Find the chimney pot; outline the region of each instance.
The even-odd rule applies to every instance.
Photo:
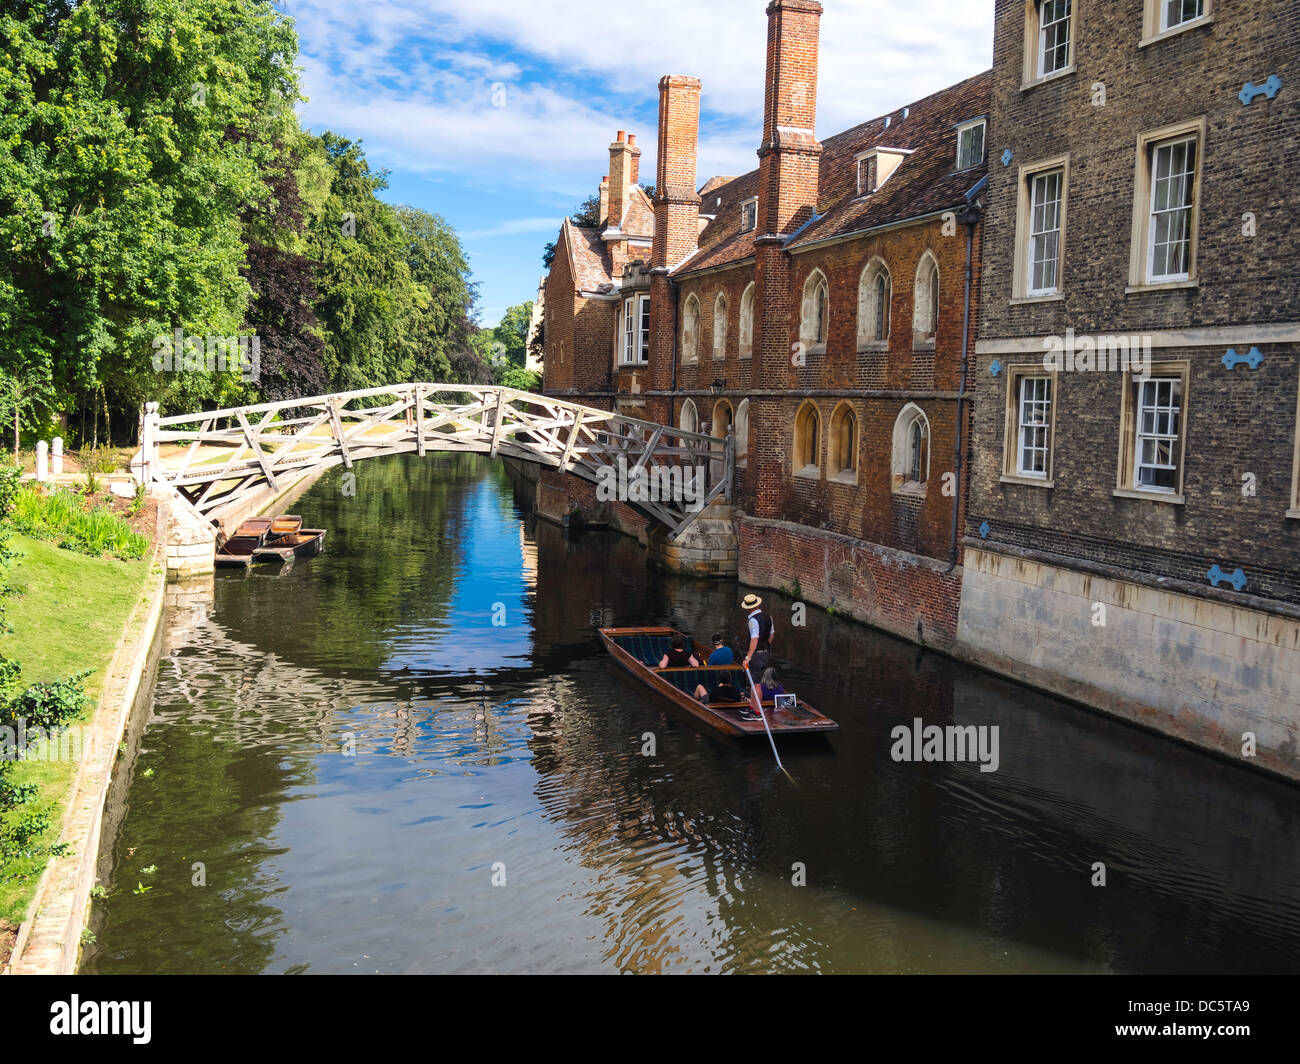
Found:
[[[622,130],[618,130],[616,137],[616,141],[620,143],[626,141],[626,132]]]

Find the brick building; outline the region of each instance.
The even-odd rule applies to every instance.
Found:
[[[804,597],[920,641],[949,648],[956,634],[970,413],[964,387],[977,324],[982,195],[987,181],[985,147],[992,75],[984,74],[821,141],[815,134],[820,5],[810,0],[775,0],[769,6],[763,129],[755,172],[696,183],[701,84],[691,77],[667,76],[660,81],[657,174],[652,218],[637,198],[635,158],[622,132],[613,144],[601,227],[584,229],[565,221],[546,288],[545,392],[719,437],[734,432],[738,470],[735,502],[740,578],[757,586],[799,586]]]
[[[1259,764],[1296,774],[1300,677],[1300,441],[1296,438],[1300,293],[1295,274],[1293,221],[1300,209],[1300,189],[1291,174],[1300,144],[1300,5],[1288,0],[1241,5],[1214,0],[1127,0],[1103,5],[1059,0],[997,0],[980,334],[972,377],[977,399],[958,652],[997,669],[1239,757],[1254,737]]]

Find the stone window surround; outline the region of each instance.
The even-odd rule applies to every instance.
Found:
[[[740,301],[738,335],[739,359],[744,360],[752,359],[753,353],[754,313],[756,301],[756,282],[750,281],[744,290]],[[748,333],[748,342],[745,341]]]
[[[681,350],[683,363],[694,363],[698,361],[698,353],[700,322],[700,308],[699,301],[695,293],[690,293],[683,304]],[[688,325],[693,323],[694,328],[689,330]]]
[[[830,422],[828,448],[828,480],[841,484],[858,485],[858,468],[860,464],[861,432],[861,424],[856,407],[846,399],[837,404],[831,416]],[[838,450],[836,438],[841,422],[848,416],[853,418],[851,456],[852,466],[838,467],[836,455]]]
[[[1066,154],[1025,164],[1019,168],[1013,275],[1012,301],[1016,303],[1027,302],[1048,302],[1064,298],[1064,272],[1067,231],[1070,169],[1070,154]],[[1057,284],[1055,292],[1033,295],[1029,295],[1029,272],[1031,265],[1029,259],[1030,217],[1033,179],[1052,170],[1062,170],[1062,189]]]
[[[922,409],[914,403],[908,402],[900,411],[895,421],[892,436],[891,459],[891,489],[894,494],[909,495],[924,498],[928,491],[933,448],[933,438],[928,417]],[[918,417],[924,422],[926,477],[918,482],[909,479],[910,446],[910,429]]]
[[[814,268],[805,280],[801,290],[799,322],[799,341],[804,345],[806,354],[825,354],[830,333],[831,301],[831,293],[829,281],[825,273],[819,268]],[[823,336],[816,336],[814,332],[816,324],[814,320],[816,293],[819,286],[825,289],[825,311],[822,323]]]
[[[1139,134],[1136,148],[1131,248],[1127,294],[1168,289],[1198,287],[1198,235],[1201,207],[1201,189],[1203,178],[1207,123],[1206,116],[1196,118]],[[1148,277],[1148,269],[1152,188],[1152,150],[1162,143],[1185,138],[1195,136],[1197,156],[1190,227],[1189,274],[1187,280],[1151,281]]]
[[[1122,384],[1119,445],[1116,487],[1112,494],[1116,497],[1145,500],[1183,506],[1186,501],[1184,490],[1186,470],[1185,456],[1188,431],[1188,412],[1190,408],[1190,360],[1151,362],[1150,378],[1165,377],[1180,377],[1182,387],[1182,400],[1179,418],[1178,485],[1174,492],[1156,491],[1137,487],[1135,470],[1137,425],[1136,388],[1138,381],[1131,370],[1125,371]]]
[[[729,304],[724,291],[719,291],[714,299],[713,308],[711,347],[712,356],[713,360],[718,361],[724,360],[726,356],[726,344],[728,327]],[[721,344],[719,344],[719,314],[721,314]]]
[[[942,277],[936,256],[927,248],[920,256],[914,277],[912,326],[913,340],[913,351],[918,352],[936,351],[938,322],[929,320],[935,297],[927,288],[924,293],[924,305],[925,319],[920,318],[922,293],[921,277],[929,262],[933,267],[933,284],[941,291]],[[930,327],[928,331],[917,327],[923,323]]]
[[[1069,40],[1069,55],[1065,66],[1044,75],[1039,74],[1039,51],[1040,43],[1039,6],[1036,0],[1025,0],[1024,55],[1021,90],[1026,90],[1075,73],[1075,60],[1077,41],[1077,14],[1078,0],[1072,0],[1069,18],[1070,35]]]
[[[1179,25],[1161,30],[1161,24],[1165,0],[1144,0],[1143,36],[1139,42],[1139,47],[1143,48],[1190,30],[1212,25],[1214,21],[1214,0],[1204,0],[1205,9],[1202,15]]]
[[[811,400],[806,400],[797,410],[793,424],[793,436],[791,456],[792,476],[813,479],[821,479],[822,419],[818,405]],[[801,443],[809,417],[813,419],[812,441],[815,453],[810,456],[804,453]]]
[[[887,263],[880,255],[872,255],[859,275],[857,347],[859,353],[888,350],[892,331],[893,290],[892,275]],[[887,305],[885,309],[884,328],[885,336],[883,340],[874,339],[877,309],[875,302],[875,287],[877,279],[882,273],[885,279]]]
[[[1058,395],[1058,371],[1046,369],[1041,362],[1035,363],[1030,362],[1006,367],[1007,383],[1005,405],[1004,452],[1000,483],[1024,485],[1044,489],[1054,489],[1055,430]],[[1025,476],[1019,472],[1019,442],[1020,380],[1027,377],[1048,377],[1050,390],[1047,472],[1043,478]]]

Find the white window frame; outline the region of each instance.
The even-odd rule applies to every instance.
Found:
[[[1201,162],[1198,136],[1190,136],[1151,144],[1150,200],[1146,279],[1147,283],[1156,284],[1188,280],[1191,276],[1193,235],[1192,230],[1197,204],[1197,187]],[[1158,273],[1156,262],[1159,248],[1172,248],[1176,246],[1182,248],[1183,269],[1171,272]],[[1168,240],[1162,244],[1158,242],[1159,229],[1162,219],[1170,219],[1179,215],[1186,231],[1179,240]],[[1181,189],[1190,190],[1190,201],[1175,207],[1158,207],[1161,191],[1173,188],[1175,181]],[[1184,149],[1184,168],[1175,174],[1173,170],[1174,152],[1180,148]],[[1168,152],[1171,173],[1165,177],[1160,176],[1161,155]],[[1186,160],[1190,154],[1192,160],[1191,169],[1186,169]]]
[[[1128,292],[1157,288],[1194,287],[1198,284],[1198,249],[1203,177],[1205,166],[1207,120],[1203,117],[1141,134],[1138,139],[1135,162],[1134,200]],[[1192,197],[1188,219],[1187,272],[1165,275],[1154,275],[1155,223],[1154,210],[1157,192],[1156,170],[1159,150],[1164,146],[1194,140],[1196,162],[1191,181]]]
[[[1185,461],[1188,429],[1190,363],[1186,362],[1153,363],[1149,376],[1138,376],[1130,372],[1125,374],[1122,402],[1119,476],[1115,496],[1184,504]],[[1166,383],[1177,385],[1178,405],[1149,406],[1144,402],[1148,385]],[[1143,461],[1143,440],[1172,440],[1170,463],[1163,465]],[[1173,487],[1141,484],[1141,471],[1145,468],[1173,468],[1175,483]],[[1144,432],[1144,412],[1148,411],[1177,415],[1176,433],[1157,431],[1159,423],[1153,420]]]
[[[1133,381],[1136,418],[1133,482],[1135,490],[1176,495],[1181,472],[1180,447],[1183,434],[1182,414],[1183,402],[1181,377],[1154,376],[1148,379]],[[1173,486],[1144,483],[1143,472],[1148,469],[1154,472],[1166,471],[1172,474]],[[1147,443],[1168,451],[1168,461],[1147,460]]]
[[[1017,395],[1016,476],[1028,479],[1049,480],[1051,471],[1051,422],[1053,380],[1051,374],[1037,375],[1029,373],[1017,376]],[[1042,470],[1027,467],[1025,459],[1028,453],[1042,456]],[[1027,394],[1029,385],[1035,386],[1034,395]],[[1027,419],[1027,414],[1031,409],[1034,416]],[[1027,433],[1034,434],[1031,440]]]
[[[1027,175],[1028,208],[1025,285],[1026,298],[1054,295],[1061,293],[1061,275],[1063,263],[1063,254],[1066,184],[1066,168],[1062,166],[1043,169]],[[1055,225],[1051,228],[1037,228],[1039,210],[1048,202],[1055,204]],[[1038,265],[1053,261],[1053,283],[1046,286],[1035,285]],[[1038,194],[1042,182],[1057,178],[1056,199],[1051,201],[1039,201]],[[1050,257],[1040,255],[1040,242],[1055,235],[1055,254]]]
[[[1001,482],[1023,484],[1039,488],[1052,488],[1054,484],[1054,448],[1056,403],[1058,392],[1057,372],[1045,370],[1041,364],[1026,363],[1007,367],[1007,376],[1004,449]],[[1027,381],[1044,381],[1046,394],[1036,396],[1031,402],[1040,406],[1045,403],[1045,422],[1026,421],[1026,406],[1025,385]],[[1024,460],[1027,429],[1036,432],[1043,429],[1043,446],[1035,446],[1030,449],[1043,452],[1045,469],[1041,471],[1026,468]]]
[[[622,334],[620,342],[620,366],[641,366],[648,363],[649,343],[648,327],[649,295],[642,294],[626,298],[623,303],[622,322]]]
[[[1143,36],[1139,47],[1144,47],[1195,28],[1212,24],[1214,20],[1214,0],[1199,0],[1201,8],[1200,14],[1171,24],[1168,18],[1170,0],[1145,0],[1144,7]]]
[[[1057,0],[1025,0],[1024,59],[1021,89],[1027,89],[1044,82],[1073,72],[1075,68],[1075,51],[1077,36],[1075,21],[1076,10],[1073,0],[1064,0],[1068,5],[1068,14],[1047,26],[1054,26],[1064,22],[1066,29],[1066,55],[1064,65],[1049,71],[1045,69],[1047,27],[1042,23],[1042,8],[1044,4],[1057,2]]]
[[[1073,17],[1074,13],[1072,0],[1042,0],[1037,6],[1036,16],[1038,35],[1036,46],[1036,76],[1041,79],[1063,72],[1072,66],[1074,39]],[[1050,70],[1046,69],[1046,60],[1049,49],[1047,39],[1050,27],[1063,26],[1065,37],[1065,54],[1064,61]],[[1050,22],[1043,22],[1043,8],[1049,4],[1064,4],[1064,14]],[[1061,46],[1058,39],[1050,49],[1054,54]]]
[[[957,128],[957,137],[958,141],[956,165],[956,170],[960,172],[981,166],[985,161],[987,154],[987,121],[984,117],[960,124]],[[963,147],[963,141],[969,134],[973,134],[976,129],[980,129],[980,153],[978,158],[973,162],[962,165]]]

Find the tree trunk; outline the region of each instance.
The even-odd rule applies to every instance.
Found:
[[[103,405],[105,424],[105,445],[111,449],[112,443],[109,406],[107,404],[106,391],[101,385],[101,398]]]
[[[90,400],[93,415],[92,450],[98,448],[98,406],[96,405],[93,390]]]
[[[16,399],[14,411],[14,463],[16,466],[19,462],[20,432],[20,404]]]

